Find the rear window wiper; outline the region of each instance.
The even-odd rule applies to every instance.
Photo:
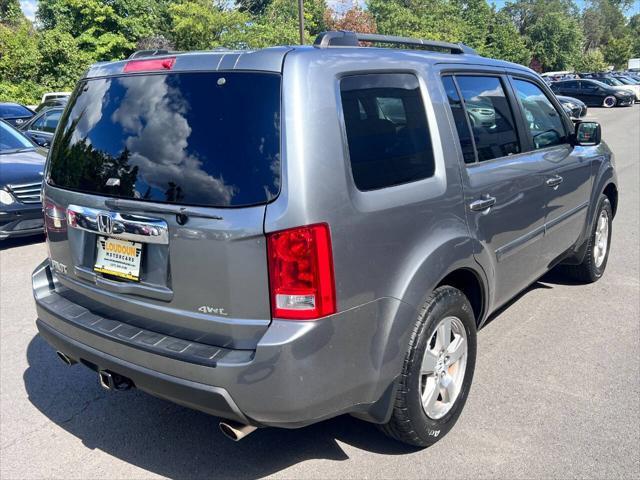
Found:
[[[187,222],[189,217],[204,218],[218,220],[224,220],[221,216],[184,207],[169,205],[149,205],[143,201],[119,199],[107,199],[104,204],[109,208],[126,211],[134,211],[144,213],[157,213],[172,214],[176,215],[176,219],[179,224],[183,225]]]

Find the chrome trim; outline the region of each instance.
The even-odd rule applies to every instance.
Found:
[[[154,244],[169,244],[168,226],[165,220],[118,212],[106,211],[74,205],[69,205],[67,209],[67,222],[69,227],[119,239]]]
[[[20,203],[29,204],[34,204],[41,203],[41,196],[40,194],[42,186],[42,181],[36,182],[20,184],[11,184],[7,185],[9,190]]]

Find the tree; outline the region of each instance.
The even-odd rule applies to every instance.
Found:
[[[574,65],[575,71],[590,72],[600,72],[606,70],[607,66],[608,66],[601,51],[597,49],[593,49],[588,51],[577,58]]]
[[[4,24],[6,26],[16,26],[25,21],[26,19],[21,9],[20,5],[19,0],[0,0],[0,24]]]
[[[629,31],[630,36],[632,40],[632,49],[631,58],[636,58],[640,57],[640,13],[630,17],[628,25]]]
[[[90,55],[79,50],[77,41],[67,32],[56,29],[41,31],[38,40],[38,49],[40,56],[38,75],[39,82],[55,90],[68,88],[74,85],[91,62]]]
[[[361,8],[357,5],[350,8],[343,8],[338,11],[337,9],[327,8],[325,15],[325,24],[328,30],[343,30],[361,33],[377,33],[377,28],[376,23],[372,14],[368,11]]]
[[[238,37],[239,33],[245,31],[250,17],[245,13],[235,9],[231,10],[202,1],[186,1],[182,3],[173,4],[169,7],[172,29],[172,35],[176,48],[186,50],[206,49],[225,45],[224,36],[228,36],[234,39]]]
[[[531,55],[523,37],[518,32],[518,31],[505,12],[496,12],[490,22],[486,32],[485,42],[480,51],[483,55],[525,65],[530,65]]]
[[[258,15],[263,14],[268,6],[271,2],[271,0],[237,0],[237,4],[240,11],[247,12],[252,15]]]
[[[528,42],[534,57],[543,65],[544,70],[563,70],[571,68],[582,51],[583,36],[578,21],[571,17],[567,17],[559,12],[553,12],[543,16],[530,27],[528,33]]]

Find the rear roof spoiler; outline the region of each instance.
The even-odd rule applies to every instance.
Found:
[[[453,43],[404,37],[363,33],[359,33],[348,31],[329,31],[320,33],[314,42],[314,46],[321,48],[336,47],[361,47],[360,42],[391,44],[413,47],[420,47],[427,50],[442,51],[453,54],[464,54],[477,55],[477,53],[473,48],[461,43]]]

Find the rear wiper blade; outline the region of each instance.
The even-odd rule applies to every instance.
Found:
[[[116,199],[107,199],[104,204],[109,208],[127,211],[133,211],[147,213],[158,213],[173,214],[178,217],[178,223],[183,224],[190,217],[204,218],[218,220],[224,220],[221,216],[184,207],[169,205],[148,205],[144,202],[134,200]]]

